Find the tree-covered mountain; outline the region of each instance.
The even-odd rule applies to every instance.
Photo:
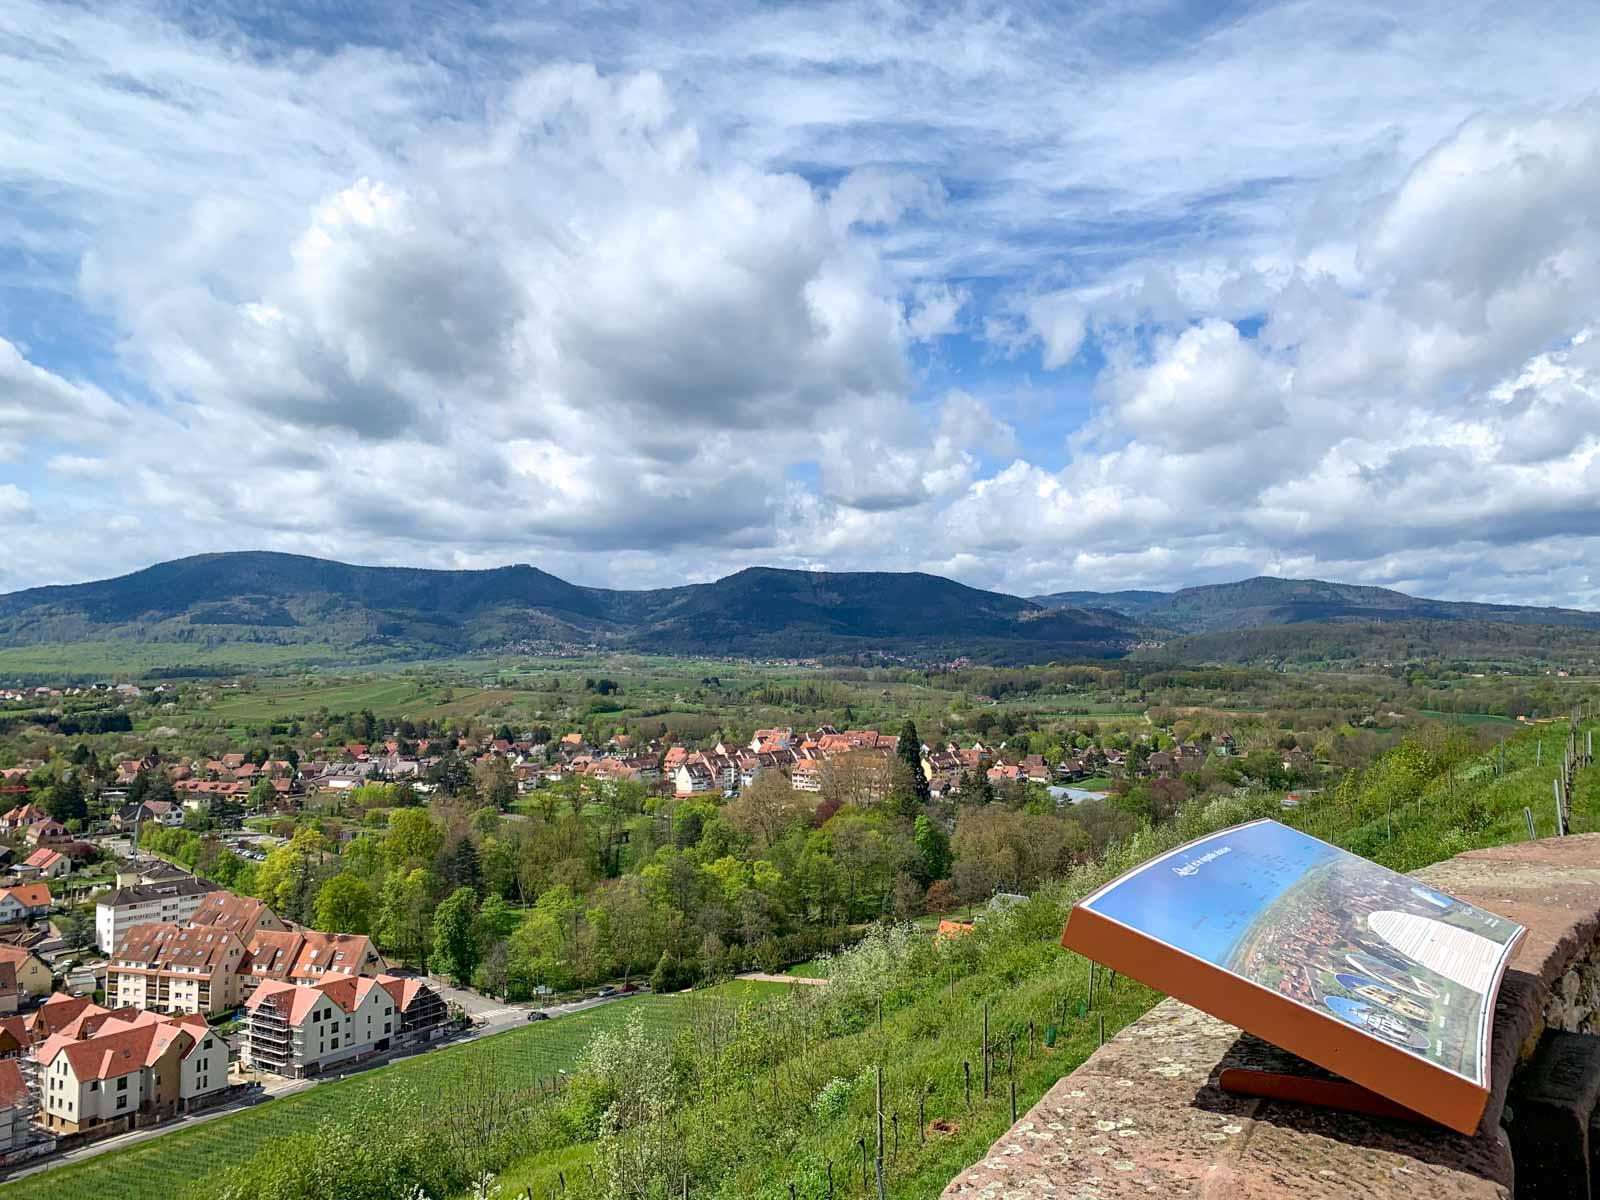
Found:
[[[1600,630],[1600,613],[1569,609],[1441,601],[1414,597],[1391,589],[1308,580],[1257,577],[1237,582],[1189,587],[1178,591],[1064,592],[1033,598],[1042,605],[1109,610],[1156,629],[1183,634],[1213,633],[1325,621],[1369,621],[1489,622],[1525,625],[1568,626]]]
[[[489,650],[531,642],[575,643],[644,651],[775,656],[835,655],[862,652],[979,656],[1004,662],[1120,655],[1138,636],[1134,623],[1112,614],[1045,605],[923,574],[810,572],[752,568],[712,583],[638,592],[579,587],[527,565],[481,570],[434,570],[358,566],[295,555],[243,552],[187,557],[106,581],[33,589],[0,596],[0,645],[121,641],[216,644],[238,642],[333,647],[372,657],[427,656]]]
[[[1443,602],[1383,589],[1314,581],[1261,578],[1176,591],[1074,592],[1024,599],[921,573],[840,573],[751,568],[712,583],[634,591],[581,587],[525,564],[478,571],[358,566],[297,555],[243,552],[188,557],[115,578],[85,584],[40,588],[0,596],[0,647],[159,644],[203,647],[207,661],[234,661],[228,646],[268,647],[273,662],[423,658],[551,644],[679,654],[836,658],[866,654],[1015,663],[1122,656],[1140,642],[1161,644],[1143,653],[1186,661],[1401,659],[1418,655],[1482,659],[1499,646],[1515,657],[1600,654],[1600,614],[1574,610]]]

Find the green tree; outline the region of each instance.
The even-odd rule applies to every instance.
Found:
[[[442,845],[443,832],[423,808],[397,810],[392,814],[388,831],[383,841],[382,850],[385,861],[391,870],[431,867]]]
[[[477,896],[471,887],[461,887],[439,904],[434,914],[432,932],[432,948],[429,958],[430,969],[448,976],[464,986],[470,983],[480,955],[475,929]]]
[[[249,791],[247,802],[249,808],[254,811],[270,810],[276,803],[277,793],[270,778],[264,777],[256,782]]]
[[[925,885],[948,876],[951,863],[950,840],[941,824],[924,814],[916,816],[913,837],[917,850],[919,866],[919,881]]]
[[[43,801],[43,806],[52,818],[60,822],[79,821],[86,819],[88,811],[82,785],[77,771],[72,771],[56,781]]]
[[[341,873],[324,883],[318,893],[316,903],[316,927],[322,931],[359,934],[370,934],[375,900],[371,884],[353,874]]]
[[[417,867],[407,873],[395,872],[385,880],[378,918],[379,943],[382,947],[407,961],[422,962],[427,958],[430,904],[435,881],[430,871]]]
[[[271,851],[261,864],[256,876],[256,894],[280,915],[302,924],[312,923],[320,874],[324,873],[323,861],[326,847],[322,835],[312,828],[303,828],[296,832],[290,842]]]

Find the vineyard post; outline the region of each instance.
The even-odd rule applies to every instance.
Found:
[[[1105,1041],[1104,1016],[1102,1013],[1098,1018],[1099,1026],[1099,1045],[1103,1046]]]
[[[882,1067],[880,1063],[876,1069],[875,1077],[876,1143],[875,1161],[879,1195],[882,1195],[882,1185],[884,1150],[884,1124]]]
[[[918,1112],[919,1146],[925,1145],[926,1137],[925,1100],[927,1092],[923,1091],[919,1096]]]
[[[1535,826],[1534,818],[1530,807],[1525,807],[1524,811],[1527,823],[1529,840],[1536,840],[1537,836]]]
[[[971,1080],[970,1061],[963,1061],[965,1102],[966,1106],[970,1111],[971,1103]]]
[[[990,1069],[989,1012],[989,1003],[985,1001],[983,1012],[982,1048],[983,1058],[983,1094],[986,1099],[990,1091]]]
[[[898,1157],[899,1131],[899,1123],[898,1112],[897,1110],[891,1114],[892,1128],[892,1140],[891,1161],[897,1161]]]
[[[827,1200],[833,1200],[834,1192],[833,1173],[834,1161],[830,1159],[827,1163]]]

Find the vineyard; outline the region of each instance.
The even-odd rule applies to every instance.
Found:
[[[340,1120],[356,1111],[382,1108],[400,1093],[420,1088],[439,1096],[458,1088],[483,1089],[510,1084],[536,1093],[570,1067],[591,1037],[600,1030],[618,1027],[635,1015],[653,1032],[668,1038],[687,1022],[690,1004],[676,997],[642,996],[496,1035],[464,1045],[425,1053],[406,1061],[314,1087],[223,1118],[158,1136],[149,1141],[0,1187],[5,1200],[83,1200],[179,1200],[226,1168],[235,1166],[273,1142],[313,1132],[325,1122]]]

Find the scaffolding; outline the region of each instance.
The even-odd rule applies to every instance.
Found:
[[[244,1056],[252,1065],[280,1074],[293,1074],[300,1056],[301,1034],[288,1023],[283,1013],[273,1000],[267,1000],[250,1013],[244,1032]]]

